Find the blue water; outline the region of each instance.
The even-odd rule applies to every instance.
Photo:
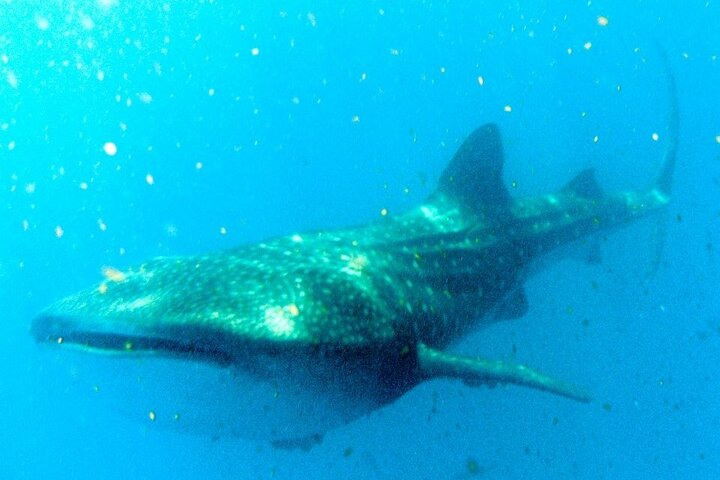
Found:
[[[720,4],[716,2],[384,2],[84,1],[0,1],[0,346],[0,478],[592,478],[716,478],[720,472],[720,380],[720,316],[718,246],[720,230]],[[607,237],[601,265],[588,265],[571,258],[553,262],[526,283],[531,308],[525,317],[481,330],[456,346],[457,351],[518,360],[586,386],[597,400],[588,406],[517,387],[471,388],[449,381],[427,382],[386,408],[326,435],[325,441],[308,452],[279,450],[246,440],[158,430],[149,419],[130,419],[98,403],[92,388],[59,367],[34,344],[28,332],[31,317],[50,302],[99,280],[102,266],[122,268],[150,257],[220,249],[280,234],[361,223],[408,208],[427,196],[459,143],[475,127],[490,120],[501,125],[506,149],[505,179],[516,197],[556,190],[583,168],[594,166],[606,190],[645,186],[657,171],[663,154],[669,101],[657,41],[664,46],[677,79],[681,109],[681,137],[673,203],[664,218],[644,221]],[[655,245],[664,241],[661,261],[654,262]],[[106,143],[118,148],[113,156],[104,151]]]

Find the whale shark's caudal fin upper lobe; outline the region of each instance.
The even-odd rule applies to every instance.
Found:
[[[661,192],[668,197],[671,195],[673,174],[675,169],[677,153],[679,141],[679,103],[676,80],[673,72],[666,52],[660,45],[656,44],[656,48],[661,56],[662,60],[670,104],[669,115],[667,129],[669,143],[666,148],[662,168],[654,186]]]
[[[512,199],[504,184],[502,177],[504,158],[501,138],[498,127],[494,124],[487,124],[478,128],[464,141],[443,173],[440,180],[437,192],[455,200],[461,205],[477,213],[491,214],[496,216],[509,215]]]

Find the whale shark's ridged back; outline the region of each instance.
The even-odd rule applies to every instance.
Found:
[[[456,200],[459,204],[477,213],[501,212],[505,213],[509,212],[512,199],[503,182],[502,177],[504,158],[501,138],[498,127],[491,123],[478,128],[468,137],[457,151],[450,163],[442,174],[437,191]]]

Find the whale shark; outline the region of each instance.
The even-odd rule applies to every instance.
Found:
[[[227,250],[199,255],[156,258],[121,271],[110,269],[97,285],[58,300],[32,320],[31,332],[37,342],[57,348],[109,354],[114,358],[159,358],[173,360],[176,369],[193,362],[232,372],[231,381],[239,384],[236,415],[244,423],[239,434],[254,439],[266,439],[278,446],[296,446],[319,441],[324,433],[389,404],[423,382],[437,378],[457,379],[469,386],[521,385],[585,403],[592,398],[583,388],[518,363],[454,353],[451,347],[467,334],[491,322],[522,317],[529,307],[523,284],[537,262],[562,247],[576,244],[664,209],[670,201],[677,147],[678,119],[674,81],[670,77],[673,101],[668,128],[668,143],[660,172],[649,188],[607,194],[600,187],[591,168],[584,170],[554,194],[513,199],[503,181],[504,152],[499,128],[492,123],[479,127],[466,138],[442,174],[436,189],[424,202],[404,213],[385,216],[369,224],[335,230],[293,234]]]

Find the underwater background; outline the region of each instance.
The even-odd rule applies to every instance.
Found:
[[[258,478],[453,478],[717,478],[720,473],[720,271],[718,245],[720,229],[720,1],[616,1],[551,2],[429,1],[81,1],[0,0],[0,469],[0,478]],[[276,235],[364,223],[411,207],[431,193],[443,168],[466,135],[483,123],[496,122],[503,133],[506,154],[505,181],[516,197],[556,191],[583,168],[594,167],[606,191],[646,186],[657,172],[664,154],[669,103],[662,57],[656,43],[667,53],[679,90],[681,137],[672,205],[664,217],[642,221],[603,238],[603,263],[592,266],[571,257],[550,262],[526,283],[530,309],[525,317],[478,330],[453,348],[459,352],[516,360],[588,387],[596,401],[586,405],[519,387],[470,388],[455,381],[428,381],[386,408],[330,433],[309,452],[280,450],[248,440],[158,429],[149,417],[128,418],[99,400],[104,390],[79,378],[34,343],[28,331],[31,318],[52,301],[99,281],[102,267],[123,268],[154,256],[188,254],[231,247]]]

